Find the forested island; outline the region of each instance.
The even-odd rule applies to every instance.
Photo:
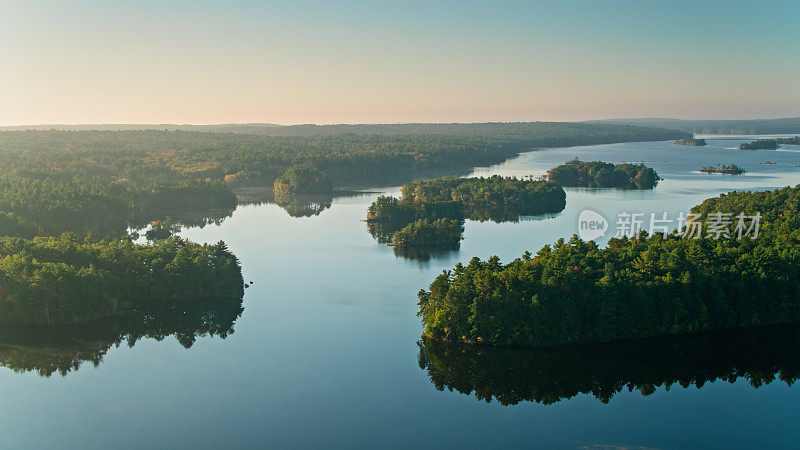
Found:
[[[125,239],[94,241],[66,233],[58,237],[36,237],[32,239],[0,237],[0,322],[22,324],[62,324],[82,322],[116,316],[130,311],[138,301],[172,302],[186,299],[209,298],[228,298],[241,299],[243,292],[243,281],[239,261],[222,242],[214,245],[201,245],[178,238],[162,239],[151,245],[135,244]]]
[[[333,185],[326,173],[313,167],[307,166],[293,166],[286,170],[282,175],[275,179],[273,186],[275,197],[298,194],[331,194],[333,191]]]
[[[602,403],[608,403],[618,394],[625,391],[637,391],[646,397],[660,389],[697,388],[716,381],[732,383],[742,378],[756,389],[778,381],[790,386],[800,378],[800,328],[796,326],[775,326],[676,336],[668,336],[603,344],[564,346],[529,349],[489,348],[447,343],[427,339],[420,342],[419,364],[437,389],[455,391],[485,402],[495,401],[504,406],[527,402],[549,405],[584,394],[593,396]]]
[[[463,238],[463,223],[461,220],[444,218],[435,220],[426,218],[419,219],[405,226],[393,234],[392,241],[392,245],[400,247],[411,247],[415,246],[424,247],[434,247],[457,248],[460,242]]]
[[[686,139],[676,140],[674,143],[678,145],[693,146],[706,146],[707,144],[705,140],[706,139],[689,138],[691,139]]]
[[[739,147],[741,151],[742,150],[751,150],[766,149],[773,150],[778,148],[778,142],[774,139],[760,139],[755,141],[747,143],[741,143]]]
[[[702,167],[699,171],[703,173],[716,174],[727,174],[736,175],[743,174],[747,172],[746,170],[734,164],[728,165],[723,164],[719,165],[713,166],[708,166]]]
[[[615,188],[628,189],[651,189],[655,187],[660,179],[656,171],[641,164],[615,164],[598,161],[586,162],[574,159],[547,171],[547,177],[549,181],[565,187]]]
[[[419,292],[419,312],[426,337],[436,340],[497,345],[522,345],[531,346],[591,342],[795,322],[800,321],[800,214],[797,206],[800,199],[800,186],[765,192],[735,192],[709,199],[691,210],[707,218],[710,213],[761,214],[760,233],[757,238],[719,235],[720,239],[688,239],[677,232],[648,236],[643,232],[636,238],[611,239],[604,249],[592,241],[584,242],[576,236],[543,247],[535,256],[528,253],[504,266],[496,256],[484,261],[474,257],[467,265],[460,264],[438,276],[427,289]]]
[[[780,138],[776,138],[772,139],[777,143],[779,144],[796,145],[800,145],[800,136],[795,136],[793,137]]]
[[[448,245],[459,243],[463,229],[460,223],[457,229],[451,221],[463,222],[465,218],[477,220],[496,219],[504,214],[514,215],[551,213],[563,210],[566,203],[566,194],[560,186],[542,180],[523,180],[495,175],[487,178],[470,178],[448,177],[426,180],[418,180],[403,186],[401,198],[381,196],[368,207],[367,220],[371,233],[382,242],[387,242],[390,235],[394,245],[430,245],[436,241]],[[459,230],[459,237],[455,239],[455,230]],[[440,218],[449,220],[436,223]]]

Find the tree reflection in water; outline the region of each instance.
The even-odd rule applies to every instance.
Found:
[[[242,301],[230,299],[204,299],[165,304],[154,302],[143,302],[136,305],[131,313],[125,316],[92,323],[67,326],[0,326],[0,365],[17,372],[37,371],[40,376],[48,377],[57,372],[64,376],[80,368],[83,363],[88,362],[98,366],[109,349],[124,344],[131,348],[142,338],[162,340],[172,335],[188,350],[198,338],[217,336],[223,339],[234,332],[233,325],[243,311]]]
[[[677,384],[684,388],[694,385],[700,389],[707,382],[721,381],[734,382],[743,378],[755,389],[779,379],[791,386],[800,376],[800,328],[796,325],[735,330],[686,336],[674,336],[594,345],[566,346],[533,349],[501,348],[444,343],[425,340],[420,342],[419,363],[437,389],[455,391],[489,402],[493,399],[505,406],[528,401],[548,405],[583,394],[591,394],[605,404],[625,389],[629,391],[638,390],[646,397],[662,386],[667,390]]]

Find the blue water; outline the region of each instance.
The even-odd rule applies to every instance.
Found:
[[[772,188],[800,184],[800,148],[774,151],[739,151],[737,140],[710,140],[708,147],[683,147],[666,142],[617,144],[531,151],[500,165],[475,169],[474,175],[541,175],[548,169],[569,159],[645,162],[665,178],[653,191],[629,191],[568,189],[567,208],[556,216],[504,223],[467,221],[462,249],[419,261],[395,256],[393,249],[374,241],[361,221],[378,191],[397,195],[399,188],[368,189],[374,193],[334,199],[332,207],[313,217],[293,218],[275,204],[241,206],[221,224],[183,230],[181,235],[202,242],[226,241],[242,262],[245,280],[255,282],[243,299],[245,310],[228,339],[202,337],[188,350],[171,337],[162,341],[144,339],[131,347],[111,348],[96,367],[88,362],[65,376],[40,377],[37,373],[0,369],[0,446],[5,448],[168,447],[490,447],[572,448],[597,445],[664,448],[794,448],[800,440],[800,391],[778,380],[756,390],[745,381],[708,383],[701,388],[660,387],[650,396],[624,390],[605,405],[587,393],[550,405],[527,403],[508,406],[478,401],[471,395],[436,390],[417,362],[420,325],[416,313],[416,291],[427,286],[440,271],[472,257],[498,255],[503,262],[577,232],[577,217],[582,208],[591,208],[610,218],[623,211],[679,213],[711,196],[731,190]],[[695,173],[700,166],[735,163],[750,171],[741,177]]]

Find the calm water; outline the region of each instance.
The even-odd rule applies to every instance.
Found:
[[[94,365],[90,360],[63,376],[0,369],[0,443],[1,447],[199,447],[242,446],[305,447],[516,447],[571,448],[604,445],[668,448],[795,447],[800,441],[800,391],[777,379],[756,389],[747,370],[734,382],[716,381],[686,388],[657,386],[645,391],[622,389],[605,404],[590,393],[577,393],[550,404],[524,400],[509,406],[477,399],[474,394],[437,389],[422,368],[417,342],[421,329],[416,313],[416,291],[427,286],[440,271],[475,256],[484,258],[497,254],[503,262],[577,231],[577,215],[588,206],[612,219],[620,212],[666,212],[672,217],[711,196],[734,189],[761,189],[800,184],[800,147],[775,151],[737,151],[737,140],[710,140],[708,147],[684,147],[665,142],[621,144],[541,150],[524,154],[503,164],[475,170],[474,175],[542,175],[547,169],[571,159],[645,162],[665,178],[653,192],[569,189],[566,210],[552,218],[532,217],[513,223],[467,221],[462,249],[412,260],[394,255],[393,249],[375,242],[361,221],[376,193],[333,199],[332,206],[311,217],[294,218],[275,204],[241,206],[221,224],[183,230],[183,237],[209,242],[225,240],[242,261],[245,279],[255,284],[245,292],[244,309],[227,338],[200,336],[188,350],[174,337],[140,340],[133,346],[112,346]],[[15,351],[32,351],[44,360],[55,355],[47,346],[23,348],[16,342],[0,342],[1,363],[14,359]],[[750,171],[744,176],[709,175],[693,172],[704,165],[732,162]],[[791,366],[791,348],[786,355],[762,356],[759,365]],[[621,359],[599,365],[624,383],[626,374],[614,372]],[[684,361],[681,370],[692,373],[704,370]],[[656,361],[644,366],[654,370],[670,361]],[[771,344],[779,351],[787,346],[783,341]],[[399,187],[379,190],[397,195]],[[742,362],[727,363],[734,372]]]

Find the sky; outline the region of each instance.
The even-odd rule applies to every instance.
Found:
[[[581,120],[622,117],[765,118],[800,116],[800,1],[567,1],[302,1],[106,0],[100,1],[0,0],[0,125],[107,123],[359,123]]]

